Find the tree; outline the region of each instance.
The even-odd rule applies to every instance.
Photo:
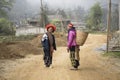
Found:
[[[13,27],[12,25],[11,27],[11,22],[7,20],[7,16],[8,18],[7,13],[10,9],[11,9],[13,1],[14,0],[0,0],[0,35],[10,35],[15,33],[15,31]],[[6,19],[5,20],[5,18],[6,18]]]
[[[78,6],[72,11],[74,12],[74,16],[77,20],[81,20],[84,21],[85,12],[84,8],[80,7],[82,6]]]
[[[111,26],[110,30],[111,28],[111,31],[114,31],[119,30],[119,16],[118,18],[119,14],[119,6],[117,5],[113,5],[111,18],[112,18]]]
[[[14,35],[15,34],[15,30],[14,27],[13,27],[11,22],[4,18],[0,18],[0,35]]]
[[[41,13],[40,22],[40,26],[44,27],[46,25],[49,23],[48,16],[47,16],[49,12],[49,9],[47,4],[46,4],[42,6],[41,9]]]
[[[33,15],[35,12],[33,8],[31,7],[27,1],[28,0],[13,0],[15,1],[11,9],[8,13],[9,19],[13,22],[18,23],[16,24],[20,24],[20,22],[26,20],[29,16],[30,18],[34,16]],[[37,10],[36,9],[36,11],[37,11]]]
[[[62,9],[58,9],[59,13],[59,15],[61,15],[64,19],[68,17],[67,16],[64,10]]]
[[[14,0],[0,0],[0,17],[6,17],[7,16],[7,12],[6,11],[11,9],[13,1]]]
[[[98,30],[96,31],[100,30],[102,17],[102,10],[99,3],[96,3],[90,10],[90,11],[86,20],[87,26],[88,28],[94,30]]]
[[[69,9],[66,11],[67,17],[68,19],[72,19],[72,11],[73,10]]]

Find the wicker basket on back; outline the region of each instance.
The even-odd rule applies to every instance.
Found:
[[[88,32],[78,31],[77,32],[77,37],[76,41],[78,45],[83,46],[88,36]]]

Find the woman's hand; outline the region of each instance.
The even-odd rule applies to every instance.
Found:
[[[54,51],[54,48],[52,46],[50,49],[51,53],[55,52]]]
[[[67,52],[69,53],[69,48],[67,48]]]

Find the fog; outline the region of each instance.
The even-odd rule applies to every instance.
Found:
[[[85,11],[89,11],[89,10],[96,2],[100,2],[102,6],[103,7],[107,8],[108,6],[108,1],[110,0],[43,0],[41,1],[43,1],[43,4],[47,4],[47,6],[48,6],[50,10],[52,10],[51,12],[58,9],[58,8],[65,11],[65,12],[70,13],[66,11],[68,10],[70,11],[74,9],[75,10],[75,9],[78,11],[75,11],[80,13],[80,14],[84,14],[84,9]],[[8,12],[8,13],[10,20],[16,21],[20,21],[22,19],[27,18],[34,17],[40,14],[40,6],[41,8],[40,1],[42,0],[24,0],[23,1],[21,0],[14,0],[16,1],[11,10],[11,11]],[[112,3],[118,3],[119,0],[112,0]],[[83,10],[78,9],[78,5],[80,9],[80,7],[82,7],[81,9]],[[52,12],[55,13],[57,12]]]
[[[50,7],[54,8],[58,7],[56,8],[64,8],[64,9],[68,8],[72,8],[77,6],[81,6],[82,7],[86,10],[88,9],[97,2],[99,2],[103,4],[104,5],[108,4],[108,1],[110,0],[43,0],[43,3],[47,3]],[[40,7],[40,0],[33,0],[35,1],[31,0],[26,0],[33,6],[38,6],[39,5]],[[112,0],[112,3],[117,3],[120,1],[118,0]]]
[[[70,8],[80,6],[86,9],[88,9],[95,3],[101,0],[43,0],[43,3],[46,3],[53,8],[57,8],[55,7],[61,8],[65,8],[63,9],[67,8]],[[40,7],[40,0],[33,0],[35,1],[31,0],[27,0],[32,6],[36,6],[39,5]],[[104,0],[105,3],[107,3],[107,0]]]

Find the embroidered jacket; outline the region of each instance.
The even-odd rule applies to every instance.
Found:
[[[47,33],[45,33],[42,38],[41,42],[44,49],[46,49],[50,50],[50,41],[48,36]],[[55,39],[54,35],[52,35],[53,40],[53,44],[52,45],[54,49],[55,50],[56,50],[56,46]]]

